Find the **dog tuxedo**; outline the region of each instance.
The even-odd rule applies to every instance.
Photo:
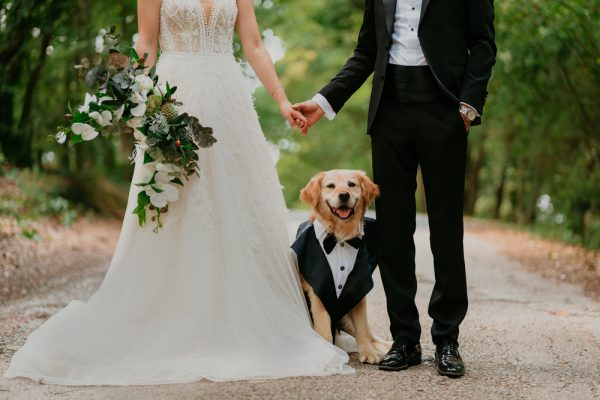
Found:
[[[335,333],[339,320],[361,301],[364,296],[373,288],[372,274],[377,265],[373,244],[375,219],[365,218],[363,225],[363,231],[359,237],[343,242],[337,242],[334,236],[327,233],[324,225],[317,220],[313,222],[307,221],[301,224],[297,233],[296,239],[291,247],[296,256],[300,274],[312,288],[323,304],[331,318],[332,324],[332,333]]]

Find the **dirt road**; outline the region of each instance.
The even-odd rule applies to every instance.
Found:
[[[251,399],[462,399],[600,399],[600,303],[583,296],[579,287],[543,278],[501,255],[497,245],[478,236],[476,230],[467,230],[465,241],[470,300],[470,310],[461,330],[461,351],[467,366],[467,373],[461,380],[443,378],[436,373],[432,362],[433,346],[428,334],[430,322],[426,312],[429,296],[434,282],[426,219],[420,216],[416,235],[419,288],[417,299],[422,316],[423,332],[422,343],[426,360],[422,365],[397,373],[379,372],[376,367],[359,365],[353,357],[352,365],[356,368],[356,375],[226,383],[202,381],[190,384],[137,387],[65,387],[41,385],[25,380],[7,380],[0,377],[0,399]],[[0,306],[0,374],[5,371],[10,357],[29,333],[73,298],[85,299],[97,289],[108,264],[96,266],[88,268],[85,273],[37,296],[31,295]],[[384,295],[377,271],[376,286],[369,296],[370,319],[375,332],[381,336],[389,338]],[[305,215],[293,212],[290,223],[291,233]]]

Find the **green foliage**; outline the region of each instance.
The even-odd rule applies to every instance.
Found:
[[[499,217],[509,221],[535,225],[537,230],[564,231],[564,236],[599,249],[600,191],[600,102],[600,66],[598,57],[600,41],[600,2],[596,0],[531,1],[526,8],[521,1],[508,0],[497,4],[497,17],[498,61],[490,87],[490,95],[484,122],[483,140],[486,161],[479,176],[481,190],[478,211],[479,215]],[[536,204],[543,194],[550,196],[551,210],[543,210]]]
[[[31,167],[47,169],[62,169],[66,166],[75,171],[86,169],[124,180],[129,178],[131,167],[127,157],[131,152],[130,143],[125,141],[120,145],[94,144],[85,149],[73,149],[68,145],[61,145],[48,141],[48,136],[60,125],[64,124],[64,106],[69,101],[76,105],[82,101],[86,83],[77,77],[79,72],[73,66],[84,61],[92,65],[98,60],[93,50],[104,28],[115,22],[123,35],[122,42],[131,44],[133,35],[136,31],[136,0],[128,0],[108,4],[104,1],[80,0],[21,0],[0,2],[0,105],[0,151],[4,153],[7,162],[18,167]],[[44,160],[44,155],[52,152],[53,161]]]
[[[21,170],[12,168],[0,175],[0,214],[14,218],[18,221],[23,233],[26,237],[33,238],[35,229],[29,227],[28,221],[37,219],[41,217],[53,217],[65,225],[71,225],[83,210],[64,197],[67,190],[67,184],[63,178],[46,174],[42,175],[28,170]]]
[[[138,199],[137,206],[132,213],[138,215],[138,221],[140,226],[143,226],[146,222],[146,208],[150,203],[150,198],[144,191],[138,192]]]

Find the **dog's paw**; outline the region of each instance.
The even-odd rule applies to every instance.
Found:
[[[382,352],[377,351],[374,346],[368,345],[370,346],[359,346],[359,361],[362,363],[377,365],[380,361],[383,356]]]

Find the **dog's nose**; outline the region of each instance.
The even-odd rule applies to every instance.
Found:
[[[350,194],[346,192],[343,192],[339,194],[339,197],[340,201],[345,202],[347,202],[349,200],[350,196]]]

